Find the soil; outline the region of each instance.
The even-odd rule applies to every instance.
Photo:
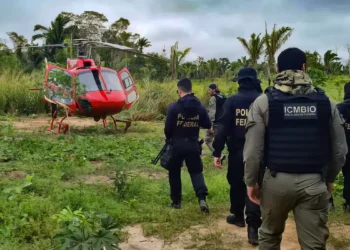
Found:
[[[48,131],[50,126],[51,118],[50,116],[39,116],[34,119],[32,118],[23,118],[22,117],[20,121],[10,121],[12,122],[4,121],[0,122],[0,124],[5,124],[12,123],[13,127],[17,130],[22,131],[36,131],[41,130],[43,129]],[[103,127],[103,124],[101,119],[99,122],[95,122],[93,118],[82,118],[76,117],[72,116],[74,117],[69,117],[64,120],[63,123],[65,123],[69,124],[72,129],[72,127],[77,128],[84,128],[97,125]],[[58,126],[57,121],[58,123],[60,119],[59,118],[55,120],[54,126],[54,130],[56,131]],[[107,122],[111,121],[107,117]]]
[[[258,247],[250,245],[247,241],[247,228],[240,228],[227,224],[225,219],[220,219],[209,225],[192,227],[179,235],[171,241],[166,241],[153,237],[145,237],[143,234],[142,227],[140,224],[124,228],[128,235],[127,241],[120,244],[120,248],[123,250],[174,250],[197,249],[219,250],[232,249],[249,250],[258,249]],[[283,235],[281,250],[300,250],[294,220],[288,219],[286,223],[286,229]],[[330,231],[335,237],[340,236],[345,238],[345,239],[350,237],[350,226],[338,225],[330,225]],[[350,249],[350,245],[349,247],[336,248],[328,244],[327,249],[330,250],[341,249],[346,250]]]
[[[113,184],[114,181],[109,178],[108,176],[104,176],[100,175],[101,176],[92,175],[90,176],[86,176],[85,179],[84,183],[87,184],[109,184],[109,185]]]
[[[11,179],[24,179],[26,177],[26,173],[23,171],[12,171],[8,173],[8,177]]]

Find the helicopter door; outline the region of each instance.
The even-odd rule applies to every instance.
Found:
[[[121,80],[123,89],[126,97],[126,102],[125,100],[126,106],[125,108],[128,109],[135,103],[139,100],[139,95],[134,81],[129,71],[125,68],[118,72],[118,75]]]
[[[69,71],[59,67],[52,65],[48,65],[46,72],[46,76],[44,86],[44,95],[46,100],[52,103],[56,103],[66,108],[74,108],[72,107],[75,103],[73,101],[73,93],[72,89],[73,79],[73,75]]]

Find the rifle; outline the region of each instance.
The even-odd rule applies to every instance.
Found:
[[[156,165],[161,158],[162,158],[168,147],[168,146],[170,143],[171,142],[167,141],[166,142],[156,157],[152,160],[152,164]],[[200,145],[200,155],[202,152],[202,145],[204,142],[204,140],[202,139],[198,142]],[[164,160],[167,161],[170,159],[170,155],[167,155]],[[169,154],[171,154],[170,151]]]
[[[166,142],[156,157],[152,160],[152,164],[156,165],[165,152],[167,147],[167,144],[169,143]]]

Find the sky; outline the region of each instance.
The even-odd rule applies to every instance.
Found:
[[[161,53],[164,46],[168,55],[170,54],[170,47],[178,41],[180,50],[187,48],[192,48],[187,60],[192,61],[201,55],[206,60],[225,57],[234,60],[248,55],[236,37],[242,37],[248,40],[252,33],[265,33],[265,21],[270,32],[275,24],[279,27],[288,26],[294,29],[291,37],[279,52],[288,47],[297,47],[303,50],[317,51],[322,55],[329,49],[337,52],[342,59],[347,60],[349,56],[345,45],[350,43],[349,25],[350,21],[350,1],[346,0],[228,0],[100,0],[8,0],[0,0],[0,39],[7,39],[9,47],[11,44],[5,32],[14,31],[24,36],[30,41],[33,34],[34,25],[39,24],[49,26],[51,21],[62,11],[72,12],[78,14],[88,10],[92,10],[105,14],[110,24],[122,17],[129,19],[130,23],[129,31],[138,33],[142,36],[148,38],[152,44],[151,48],[146,48],[143,52],[156,52]]]

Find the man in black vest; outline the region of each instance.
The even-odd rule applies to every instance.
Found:
[[[343,117],[345,121],[344,126],[346,137],[348,148],[350,147],[350,82],[344,85],[344,101],[340,103],[337,104],[337,107],[340,113]],[[344,179],[343,198],[345,199],[345,203],[343,205],[344,212],[350,212],[350,154],[348,153],[347,155],[345,164],[342,169]]]
[[[333,184],[344,163],[347,152],[347,147],[343,123],[335,104],[328,98],[323,90],[313,87],[311,78],[306,74],[306,56],[304,52],[296,48],[288,48],[278,56],[278,73],[274,82],[274,86],[267,89],[264,94],[257,98],[252,105],[248,116],[246,128],[246,141],[244,150],[245,172],[245,180],[250,200],[257,204],[261,204],[262,224],[260,228],[259,237],[260,250],[279,250],[289,211],[293,211],[298,235],[298,239],[302,249],[326,249],[326,242],[329,236],[329,231],[327,226],[328,212],[328,199],[333,190]],[[262,159],[267,168],[265,173],[260,198],[258,183],[259,168]]]
[[[205,142],[209,149],[213,152],[214,148],[212,147],[212,143],[214,138],[217,131],[218,124],[217,123],[220,116],[222,115],[224,102],[226,101],[226,97],[220,93],[219,88],[218,90],[217,84],[214,83],[209,85],[208,93],[210,96],[208,108],[208,113],[213,125],[211,129],[207,130],[206,136],[205,138]]]
[[[172,151],[172,155],[168,165],[169,173],[169,178],[172,202],[170,206],[176,209],[181,208],[182,191],[181,186],[181,169],[183,161],[185,161],[192,181],[193,187],[198,198],[200,209],[202,212],[209,213],[209,209],[206,201],[206,197],[208,194],[208,190],[206,186],[202,172],[203,170],[203,164],[201,158],[201,146],[198,140],[199,138],[199,132],[201,127],[207,129],[211,128],[211,122],[204,106],[194,95],[192,92],[192,84],[189,78],[181,79],[177,84],[178,88],[177,92],[180,97],[178,101],[173,103],[168,106],[164,131],[167,140],[169,140],[173,148]]]
[[[247,192],[244,180],[244,174],[243,151],[245,140],[245,126],[249,108],[251,104],[262,92],[260,81],[257,77],[256,71],[252,68],[247,67],[240,70],[237,78],[232,80],[239,83],[238,93],[228,98],[224,105],[224,112],[219,121],[219,126],[217,134],[214,139],[213,146],[215,150],[213,154],[214,158],[214,163],[218,168],[222,168],[222,164],[220,160],[221,153],[224,148],[226,141],[229,153],[228,158],[228,166],[227,179],[230,185],[230,196],[231,206],[230,210],[231,214],[227,218],[228,223],[241,227],[245,227],[244,212],[244,207],[246,207],[246,221],[248,225],[248,241],[252,244],[258,244],[258,229],[261,224],[261,220],[260,207],[249,200],[247,196]]]

